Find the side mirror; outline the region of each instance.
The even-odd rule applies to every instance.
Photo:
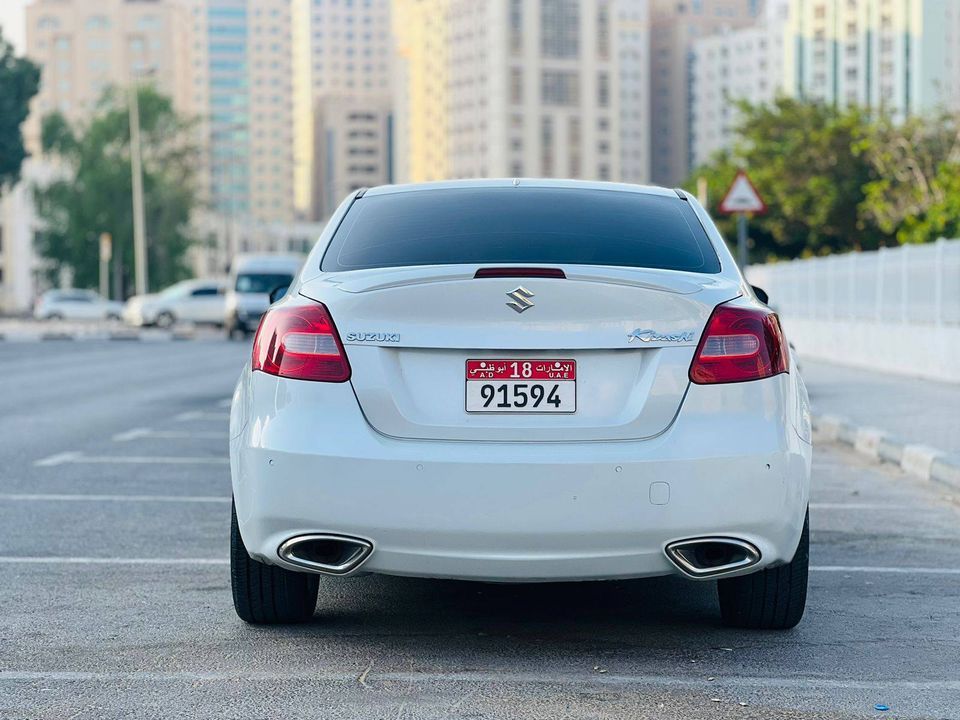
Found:
[[[769,297],[767,292],[761,288],[756,286],[751,285],[752,290],[760,301],[765,304],[769,305]]]
[[[269,294],[269,300],[270,304],[272,304],[283,298],[286,294],[289,288],[289,285],[280,285],[273,289]]]

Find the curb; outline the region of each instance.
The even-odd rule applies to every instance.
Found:
[[[131,342],[159,342],[192,340],[205,338],[190,330],[158,331],[154,330],[144,333],[133,330],[116,330],[104,332],[74,332],[46,331],[42,332],[18,331],[0,333],[0,343],[25,343],[51,341],[108,341]]]
[[[881,429],[868,426],[859,426],[845,418],[833,415],[813,415],[813,427],[827,439],[849,445],[858,452],[875,460],[889,462],[900,466],[904,471],[922,479],[939,483],[960,493],[960,454],[952,454],[926,445],[903,442]]]

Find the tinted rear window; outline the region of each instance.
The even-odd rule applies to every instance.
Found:
[[[382,267],[448,264],[528,264],[547,265],[578,264],[652,268],[711,273],[720,272],[719,260],[690,204],[680,198],[617,191],[540,188],[473,188],[467,189],[424,190],[364,196],[354,203],[337,231],[321,263],[324,271],[340,271]]]

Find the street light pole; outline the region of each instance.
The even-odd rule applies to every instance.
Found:
[[[130,87],[128,94],[128,105],[130,128],[130,142],[133,201],[135,291],[137,295],[147,294],[147,251],[146,246],[144,204],[138,93],[139,83],[135,81]]]

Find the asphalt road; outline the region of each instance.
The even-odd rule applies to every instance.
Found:
[[[0,718],[234,717],[239,718],[629,718],[960,717],[960,510],[935,488],[833,446],[817,446],[813,484],[811,590],[807,616],[796,630],[778,633],[732,631],[719,626],[712,584],[666,579],[627,582],[509,586],[374,577],[324,581],[316,618],[304,627],[256,628],[246,626],[233,615],[226,562],[230,487],[225,457],[227,401],[247,349],[240,343],[197,342],[154,343],[90,342],[0,343],[0,714]]]

